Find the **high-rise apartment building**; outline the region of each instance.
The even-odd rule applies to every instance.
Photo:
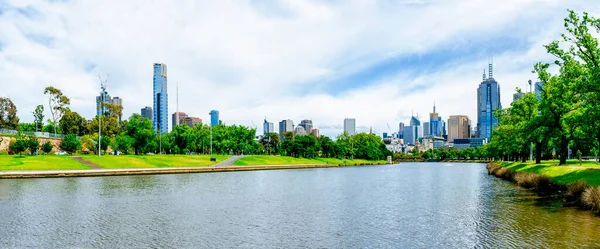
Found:
[[[153,111],[152,107],[148,106],[147,106],[143,108],[142,108],[140,113],[142,117],[145,117],[148,118],[152,123],[153,119]]]
[[[285,120],[281,120],[283,121],[279,122],[279,133],[282,137],[284,132],[294,132],[294,128],[293,121],[289,119]]]
[[[154,111],[153,116],[153,126],[155,130],[161,133],[168,133],[168,102],[167,79],[167,68],[166,64],[158,63],[154,63],[153,88],[153,101],[154,105],[153,107]]]
[[[356,134],[356,122],[355,118],[345,118],[344,121],[344,132],[347,132],[348,134],[348,135],[352,136]]]
[[[96,97],[96,108],[97,112],[96,115],[106,115],[110,112],[110,108],[109,108],[104,104],[112,104],[112,99],[110,95],[108,93],[105,86],[103,85],[102,84],[100,95]]]
[[[490,61],[489,68],[489,76],[487,79],[484,69],[483,79],[478,88],[477,95],[477,132],[476,137],[481,138],[487,138],[488,142],[491,137],[492,131],[499,123],[499,119],[494,115],[494,111],[502,109],[500,97],[500,88],[498,82],[493,77],[493,66]]]
[[[122,102],[122,98],[118,97],[113,97],[111,101],[112,104],[116,106],[120,106],[121,108],[123,107]],[[122,113],[123,112],[119,113],[118,122],[122,121]]]
[[[451,115],[448,120],[448,142],[452,143],[456,139],[466,139],[470,138],[471,127],[471,123],[467,115]]]
[[[211,110],[209,114],[210,114],[211,124],[211,126],[216,126],[218,125],[220,120],[219,117],[219,111],[215,110]]]
[[[307,120],[302,120],[299,125],[305,129],[306,134],[310,134],[312,131],[313,125],[312,120],[309,120],[305,119]]]
[[[272,122],[268,122],[265,118],[264,120],[263,127],[264,134],[276,132],[274,129],[274,124]]]

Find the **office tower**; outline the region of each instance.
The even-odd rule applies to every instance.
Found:
[[[188,116],[185,112],[176,112],[172,114],[172,124],[173,130],[177,125],[181,124],[184,124],[185,122],[185,118],[189,117]],[[178,120],[177,121],[177,116],[180,119]]]
[[[436,111],[436,106],[434,102],[433,111],[430,115],[429,125],[425,125],[425,121],[423,127],[424,131],[423,132],[424,136],[430,135],[437,136],[442,136],[442,134],[440,134],[441,127],[439,116],[437,112]],[[429,134],[425,135],[427,129],[427,133]]]
[[[403,132],[405,128],[405,124],[402,122],[400,122],[399,125],[399,134],[398,132],[399,137],[398,138],[402,139],[404,138],[403,133]]]
[[[289,119],[285,120],[281,120],[283,121],[279,122],[279,133],[282,137],[284,132],[294,132],[294,128],[293,121]]]
[[[268,122],[265,117],[263,125],[263,134],[271,133],[276,132],[274,129],[274,124],[272,122]]]
[[[153,119],[153,111],[152,107],[147,106],[141,109],[141,116],[144,117],[148,118],[152,123]]]
[[[211,121],[210,125],[213,126],[215,126],[219,124],[219,111],[215,110],[211,110],[209,114],[210,114]]]
[[[168,133],[168,102],[167,79],[167,68],[166,64],[158,63],[154,63],[153,90],[153,104],[154,102],[153,111],[154,109],[153,118],[153,123],[154,129],[162,133]]]
[[[454,139],[466,139],[470,138],[470,121],[467,115],[453,115],[449,117],[448,122],[448,142],[454,142]]]
[[[439,131],[439,136],[442,136],[447,135],[447,125],[445,121],[441,119],[443,118],[442,117],[438,117]]]
[[[405,144],[415,144],[418,139],[422,134],[421,133],[421,123],[420,121],[417,117],[411,116],[410,126],[404,128],[404,140]]]
[[[120,106],[121,108],[123,107],[122,102],[122,98],[118,97],[113,97],[111,101],[112,104],[116,106]],[[122,110],[118,117],[118,120],[119,122],[122,121]]]
[[[110,113],[110,108],[103,104],[112,104],[112,99],[110,95],[108,93],[104,84],[102,84],[101,89],[100,95],[96,97],[96,107],[97,111],[96,115],[106,115]]]
[[[493,115],[496,110],[502,109],[500,97],[500,88],[498,82],[493,77],[493,65],[490,60],[489,67],[489,76],[487,79],[484,69],[483,79],[478,88],[477,95],[477,132],[476,137],[481,138],[487,138],[488,142],[491,137],[492,131],[498,124],[499,122],[498,118]]]
[[[187,116],[183,121],[183,124],[185,124],[189,127],[191,128],[198,124],[200,124],[202,123],[202,119],[198,117],[191,117]]]
[[[320,132],[319,129],[313,128],[311,132],[312,135],[316,137],[319,137],[320,136]]]
[[[356,134],[356,120],[353,118],[345,118],[344,121],[344,132],[347,132],[348,134],[348,135],[352,136]]]
[[[313,125],[312,120],[302,120],[299,126],[303,127],[306,133],[306,134],[310,134],[312,131]]]
[[[423,137],[430,136],[428,135],[433,135],[435,134],[431,132],[431,127],[430,122],[423,122]]]

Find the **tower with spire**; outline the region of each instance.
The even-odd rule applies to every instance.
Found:
[[[488,76],[486,79],[485,68],[482,81],[479,85],[477,92],[477,131],[475,135],[476,137],[490,139],[494,128],[499,124],[499,119],[493,115],[496,110],[502,109],[500,98],[500,87],[498,83],[494,78],[493,73],[493,57],[490,57],[488,65]]]

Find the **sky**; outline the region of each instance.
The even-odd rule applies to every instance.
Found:
[[[260,134],[264,118],[276,125],[283,119],[293,119],[295,126],[303,119],[311,119],[324,135],[335,136],[343,131],[343,118],[356,118],[357,130],[367,132],[371,127],[376,134],[397,130],[399,122],[408,123],[412,112],[425,122],[435,103],[439,114],[446,120],[451,115],[467,115],[476,123],[476,92],[484,71],[493,55],[494,77],[500,84],[502,106],[509,107],[515,87],[528,88],[527,80],[537,78],[531,71],[535,62],[553,62],[543,46],[564,33],[563,20],[570,9],[600,17],[600,4],[595,0],[417,0],[301,1],[233,0],[211,1],[177,0],[0,0],[0,97],[9,97],[17,106],[21,122],[33,122],[32,112],[38,104],[46,105],[46,118],[51,117],[43,91],[46,86],[59,87],[71,100],[71,109],[90,120],[95,114],[95,98],[101,89],[98,75],[108,76],[107,89],[110,95],[122,97],[125,118],[147,106],[152,106],[152,69],[154,63],[166,63],[168,71],[169,113],[175,113],[178,86],[179,110],[208,122],[210,110],[218,109],[223,123],[255,127]]]

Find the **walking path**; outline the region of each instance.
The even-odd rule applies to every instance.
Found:
[[[89,161],[83,159],[83,158],[76,156],[70,157],[75,160],[92,168],[93,169],[102,169],[104,168],[100,166]]]
[[[234,162],[246,156],[244,155],[240,155],[242,156],[233,156],[221,162],[214,165],[212,166],[215,167],[221,167],[234,166]]]

